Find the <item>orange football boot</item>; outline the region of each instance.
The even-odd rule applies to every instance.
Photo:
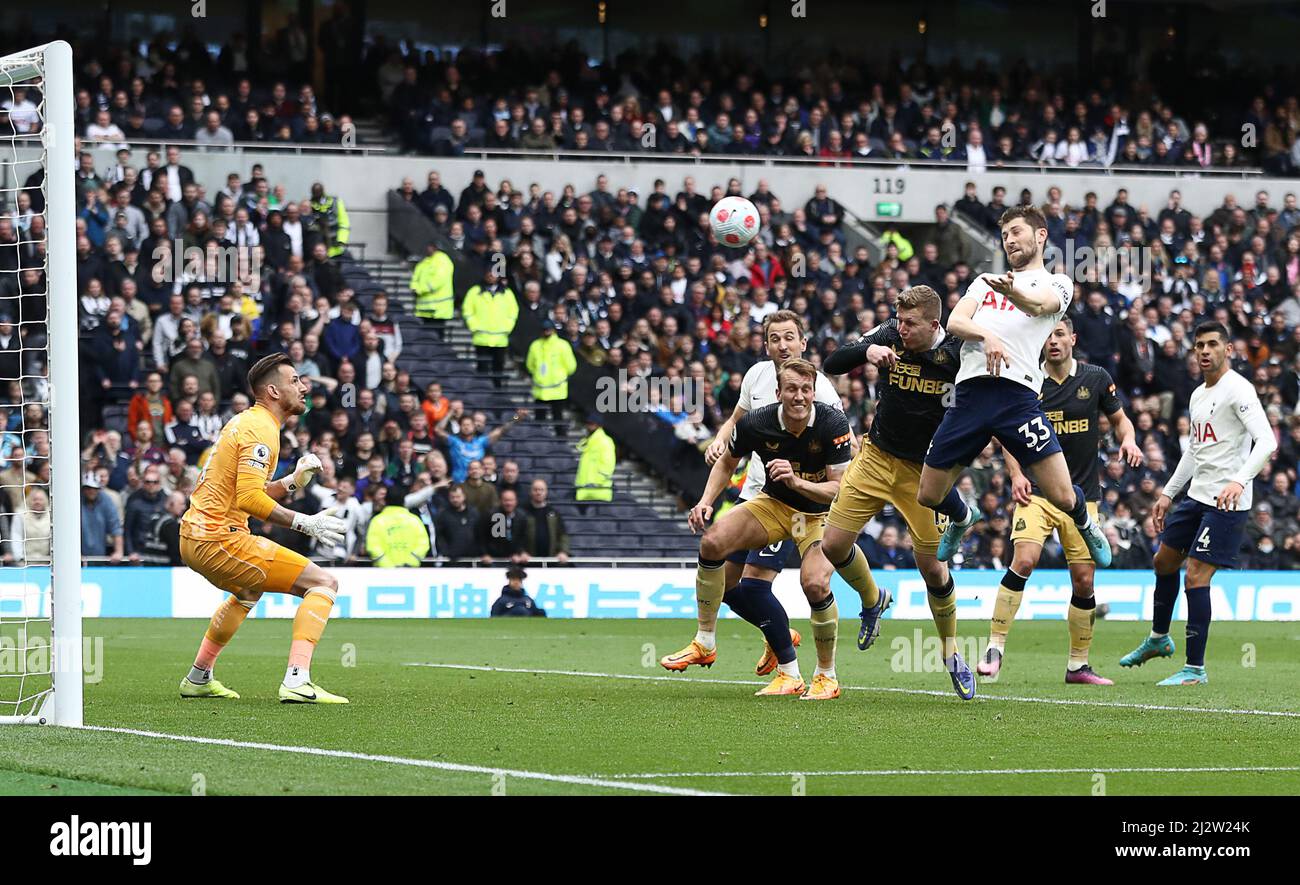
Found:
[[[664,656],[660,660],[661,666],[671,671],[681,672],[686,670],[689,666],[694,665],[705,667],[711,667],[716,660],[717,655],[716,648],[712,650],[707,650],[693,639],[688,646],[676,653]]]

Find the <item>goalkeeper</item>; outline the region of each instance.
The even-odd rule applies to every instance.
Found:
[[[288,593],[302,598],[294,620],[286,675],[279,688],[279,699],[286,703],[347,704],[347,699],[326,691],[311,681],[310,662],[334,603],[338,587],[337,578],[304,557],[264,537],[252,537],[246,524],[250,515],[274,525],[292,528],[328,545],[341,543],[346,525],[336,514],[337,506],[309,516],[288,509],[277,503],[309,482],[322,465],[316,455],[309,454],[299,459],[293,474],[275,482],[267,481],[278,459],[282,425],[305,412],[308,383],[298,375],[288,355],[279,352],[258,361],[246,377],[256,404],[227,421],[204,467],[180,526],[180,552],[185,565],[230,594],[213,614],[190,673],[180,682],[181,698],[236,698],[240,696],[213,678],[215,661],[264,592]]]

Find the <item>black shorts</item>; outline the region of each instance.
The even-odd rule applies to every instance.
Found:
[[[1209,564],[1225,568],[1237,568],[1239,561],[1239,553],[1244,540],[1245,528],[1250,516],[1250,511],[1225,511],[1190,498],[1185,499],[1167,515],[1164,530],[1160,536],[1161,543],[1185,553],[1190,557]]]
[[[1029,466],[1062,451],[1051,422],[1043,411],[1039,397],[1026,386],[1003,378],[979,377],[957,384],[953,407],[947,410],[926,454],[924,464],[945,471],[957,465],[968,466],[994,438],[1023,466]]]
[[[780,572],[787,565],[800,565],[801,559],[793,540],[787,539],[781,542],[750,550],[742,550],[736,551],[726,557],[727,562],[752,565]]]

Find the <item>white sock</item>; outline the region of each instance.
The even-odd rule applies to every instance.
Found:
[[[819,665],[815,669],[814,678],[819,675],[824,675],[832,679],[837,679],[836,673],[834,668],[824,668]]]
[[[714,650],[716,647],[716,631],[706,631],[701,629],[697,629],[697,633],[694,640],[706,650]]]
[[[1150,639],[1161,639],[1166,637],[1169,635],[1166,633],[1158,633],[1153,630],[1150,634]]]
[[[285,686],[291,688],[295,688],[311,681],[310,678],[309,668],[301,668],[289,666],[286,671],[284,682]]]
[[[200,685],[209,683],[212,678],[212,670],[203,670],[192,666],[188,676],[188,678],[191,683]]]
[[[1067,662],[1067,671],[1071,672],[1075,672],[1089,665],[1087,661],[1080,662],[1072,661]]]
[[[788,663],[778,664],[778,671],[783,674],[791,678],[797,679],[801,678],[797,658]]]

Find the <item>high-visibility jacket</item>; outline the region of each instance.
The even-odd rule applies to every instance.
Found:
[[[438,251],[420,261],[414,268],[409,285],[415,297],[415,315],[421,318],[448,320],[452,318],[454,311],[454,292],[453,287],[454,265],[450,257],[444,252]]]
[[[535,400],[546,402],[568,399],[568,379],[577,369],[576,359],[570,342],[556,334],[541,336],[532,342],[526,355],[526,367],[533,379],[532,394]]]
[[[462,313],[467,327],[472,333],[472,345],[503,348],[508,346],[509,335],[513,331],[518,315],[518,304],[515,294],[508,286],[501,285],[493,290],[477,285],[469,290],[462,304]]]
[[[576,501],[612,501],[613,475],[616,463],[615,443],[603,429],[599,427],[576,445],[581,454],[575,479]]]
[[[350,239],[350,221],[344,202],[338,197],[327,195],[318,202],[313,201],[310,205],[317,218],[320,231],[326,243],[329,257],[337,257],[345,251]]]
[[[909,240],[896,230],[888,231],[881,237],[880,244],[882,251],[892,242],[897,246],[899,261],[904,262],[908,261],[914,254],[914,248]]]
[[[366,535],[366,551],[377,567],[417,567],[430,549],[430,538],[428,530],[420,518],[399,504],[390,504],[370,520]]]

